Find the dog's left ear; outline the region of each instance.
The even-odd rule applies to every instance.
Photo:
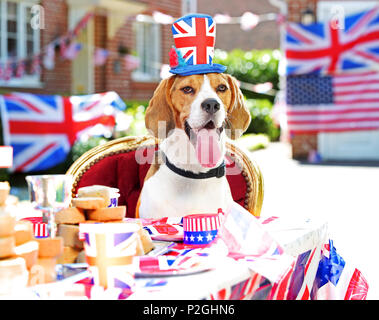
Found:
[[[249,110],[247,109],[243,95],[238,85],[237,81],[234,77],[227,74],[222,74],[227,80],[229,84],[232,96],[231,100],[231,104],[227,111],[227,123],[226,132],[229,138],[234,140],[240,137],[246,130],[250,124],[251,118]]]

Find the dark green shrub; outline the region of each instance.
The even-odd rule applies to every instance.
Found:
[[[71,164],[75,161],[83,154],[93,148],[99,145],[106,143],[109,139],[102,137],[90,137],[88,140],[84,141],[79,141],[74,144],[68,157],[67,161],[71,163]]]
[[[246,99],[246,105],[250,112],[252,120],[246,132],[247,133],[263,133],[267,135],[271,141],[277,141],[280,135],[280,130],[275,124],[271,116],[272,107],[272,103],[268,100],[260,99],[255,100],[253,99]]]
[[[258,50],[244,51],[240,49],[235,49],[229,52],[216,49],[214,62],[227,66],[226,73],[231,74],[240,81],[252,84],[259,84],[268,82],[272,83],[272,89],[278,90],[279,80],[278,67],[281,54],[279,50]],[[271,116],[272,105],[276,95],[271,95],[249,91],[240,88],[247,100],[246,102],[252,117],[251,123],[246,133],[262,133],[268,135],[271,141],[278,140],[280,133],[280,128],[276,127]]]

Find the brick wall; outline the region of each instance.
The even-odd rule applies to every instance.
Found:
[[[290,21],[296,22],[300,22],[301,20],[301,16],[302,12],[308,8],[312,10],[316,15],[317,11],[317,4],[318,0],[289,0],[287,1],[288,5],[288,15],[287,19]]]
[[[98,12],[94,18],[94,38],[95,36],[94,43],[95,47],[102,48],[107,48],[107,19],[105,15],[101,14],[103,12]],[[94,88],[95,92],[106,92],[106,65],[102,66],[94,66]]]
[[[41,31],[41,47],[45,46],[59,36],[67,32],[68,30],[68,7],[65,1],[55,0],[44,0],[41,2],[45,12],[45,29]],[[59,56],[59,52],[57,52],[57,57],[55,60],[55,68],[52,70],[41,69],[43,70],[41,79],[44,84],[43,93],[50,94],[69,94],[71,90],[71,62],[67,60],[62,60]]]
[[[279,30],[276,23],[277,22],[269,21],[258,24],[253,30],[247,31],[243,31],[238,24],[234,25],[217,25],[216,48],[222,49],[228,51],[236,48],[240,48],[244,50],[259,49],[264,49],[268,48],[275,49],[280,47]],[[271,4],[268,0],[263,1],[261,0],[218,0],[217,2],[211,1],[198,0],[197,5],[197,9],[199,13],[209,14],[213,16],[218,13],[221,14],[228,14],[231,16],[240,16],[245,12],[249,11],[255,14],[273,13],[278,13],[279,9]]]
[[[35,93],[52,94],[69,94],[71,90],[71,62],[66,60],[62,60],[58,57],[55,59],[55,68],[52,70],[48,70],[42,67],[41,78],[42,88],[29,88],[3,87],[2,89],[9,91],[19,91]],[[68,24],[68,7],[65,1],[61,0],[43,0],[39,3],[43,6],[45,15],[45,29],[42,29],[40,33],[40,47],[42,48],[52,41],[58,36],[67,32]],[[58,50],[55,55],[59,55]]]
[[[303,159],[307,158],[308,154],[312,149],[317,150],[317,134],[298,134],[290,137],[290,141],[292,149],[292,157],[296,159]],[[317,9],[317,0],[287,0],[288,8],[288,13],[287,20],[295,22],[300,22],[302,12],[308,8],[312,10],[316,15]]]
[[[124,60],[112,54],[104,66],[94,67],[94,92],[100,92],[113,90],[119,93],[122,98],[143,100],[150,99],[159,82],[134,82],[131,78],[131,72],[124,69]],[[25,88],[5,87],[4,90],[49,94],[71,94],[71,62],[60,58],[59,50],[56,52],[55,67],[52,71],[42,68],[41,78],[42,88]],[[118,31],[112,39],[107,39],[107,21],[108,17],[107,12],[102,9],[96,9],[96,13],[94,18],[95,34],[94,43],[96,47],[100,47],[108,50],[114,53],[118,52],[118,48],[120,44],[132,50],[135,46],[135,37],[133,29],[133,25],[134,17],[127,18],[125,23]],[[45,12],[45,29],[41,30],[40,36],[42,48],[59,36],[68,31],[68,13],[69,9],[65,0],[42,0],[41,3]],[[150,15],[155,9],[175,17],[180,17],[181,13],[181,0],[142,0],[138,2],[147,3],[148,9],[145,13]],[[161,25],[161,52],[162,62],[167,64],[169,60],[168,54],[173,42],[171,31],[171,26],[165,26]],[[121,66],[121,73],[114,72],[114,62],[119,59]]]
[[[107,60],[105,67],[97,67],[95,73],[95,87],[99,89],[112,90],[116,91],[122,98],[140,100],[149,100],[158,84],[158,82],[136,82],[132,80],[131,72],[124,69],[124,60],[116,55]],[[130,17],[122,27],[118,31],[112,39],[107,39],[102,47],[107,49],[112,52],[117,52],[118,48],[120,44],[132,50],[135,46],[135,35],[133,31],[133,24],[134,18]],[[175,17],[181,16],[181,0],[163,0],[159,1],[151,0],[143,0],[139,1],[148,4],[148,9],[143,13],[150,14],[156,10]],[[162,63],[168,64],[169,60],[168,54],[170,49],[173,44],[173,40],[170,25],[161,25],[161,51]],[[105,30],[102,26],[106,23],[106,17],[96,19],[95,31],[96,29],[96,43],[101,43],[101,33]],[[118,59],[121,64],[121,72],[117,74],[114,70],[114,65]],[[104,80],[102,74],[106,76]]]

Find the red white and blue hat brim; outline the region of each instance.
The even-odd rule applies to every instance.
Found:
[[[228,68],[225,66],[212,63],[214,52],[208,49],[214,49],[216,26],[213,19],[210,15],[202,14],[189,14],[174,21],[172,28],[173,38],[174,36],[175,49],[179,57],[179,61],[177,66],[171,67],[170,72],[176,74],[184,76],[197,74],[214,73],[222,73]],[[193,42],[188,42],[190,38],[194,38]],[[198,22],[200,25],[200,29],[198,29]],[[201,57],[198,55],[201,50]],[[201,37],[201,41],[197,39]],[[203,19],[205,24],[202,24]],[[195,51],[194,46],[197,48]]]
[[[217,73],[222,73],[226,71],[227,67],[223,65],[217,64],[200,64],[198,65],[194,65],[180,66],[175,68],[171,68],[170,71],[171,73],[176,74],[183,76],[193,75],[196,74]]]

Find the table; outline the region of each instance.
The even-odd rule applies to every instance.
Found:
[[[226,216],[223,226],[225,230],[219,233],[224,246],[227,240],[233,244],[226,244],[229,250],[228,255],[216,257],[215,268],[209,271],[180,276],[136,278],[134,286],[130,289],[112,288],[105,290],[101,287],[90,284],[88,270],[54,283],[28,288],[18,294],[18,298],[37,299],[88,299],[174,300],[181,299],[189,300],[208,299],[219,300],[264,299],[366,299],[368,284],[361,273],[339,256],[328,233],[327,222],[307,219],[285,220],[277,217],[257,218],[236,204]]]

